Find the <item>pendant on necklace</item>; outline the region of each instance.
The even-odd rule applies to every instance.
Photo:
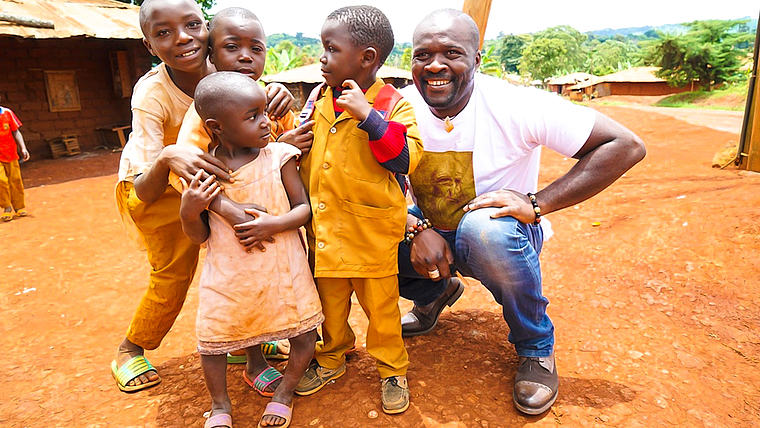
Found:
[[[454,126],[449,116],[446,116],[444,120],[444,128],[448,134],[449,133],[454,129]]]

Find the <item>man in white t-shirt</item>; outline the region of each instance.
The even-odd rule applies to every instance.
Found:
[[[576,204],[602,191],[645,156],[643,141],[626,128],[594,110],[575,105],[545,91],[513,86],[501,80],[476,73],[481,61],[478,28],[472,19],[461,11],[448,9],[431,12],[416,28],[413,40],[412,72],[416,88],[403,88],[403,96],[413,104],[426,151],[410,180],[415,203],[407,220],[407,236],[399,251],[400,294],[416,303],[413,309],[401,319],[404,336],[421,335],[433,330],[444,307],[453,305],[465,288],[452,274],[452,269],[479,280],[503,307],[503,315],[510,328],[509,340],[515,346],[519,361],[512,397],[517,409],[530,415],[547,411],[557,398],[558,376],[554,361],[554,326],[546,314],[547,299],[542,296],[539,256],[543,242],[553,232],[542,216]],[[542,145],[579,161],[563,176],[541,190],[537,190],[540,154]]]

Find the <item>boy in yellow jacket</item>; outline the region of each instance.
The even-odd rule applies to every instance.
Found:
[[[382,406],[385,413],[401,413],[409,407],[409,394],[406,377],[408,357],[401,335],[397,273],[397,248],[404,235],[406,208],[404,195],[396,176],[413,172],[423,151],[412,106],[402,98],[394,105],[380,107],[381,90],[386,84],[375,75],[393,47],[393,34],[389,21],[382,12],[372,6],[352,6],[338,9],[328,16],[320,34],[325,51],[319,59],[327,87],[313,106],[314,138],[311,150],[301,158],[300,173],[309,194],[313,216],[307,227],[310,259],[325,317],[322,327],[324,342],[316,351],[316,362],[311,365],[295,391],[300,395],[308,395],[318,391],[330,381],[343,375],[346,371],[345,354],[354,344],[355,336],[348,323],[351,296],[354,292],[369,320],[366,349],[376,360],[382,380]]]

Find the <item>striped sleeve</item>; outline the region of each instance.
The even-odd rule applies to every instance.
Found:
[[[409,150],[407,141],[406,128],[403,124],[392,121],[385,121],[378,111],[373,111],[358,127],[368,133],[369,145],[372,152],[377,161],[385,168],[393,173],[408,174],[409,170]]]

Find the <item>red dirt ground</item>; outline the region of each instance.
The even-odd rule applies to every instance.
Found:
[[[549,313],[556,325],[560,396],[552,409],[541,416],[527,417],[517,413],[510,400],[517,358],[496,304],[484,288],[471,279],[462,299],[442,316],[439,327],[429,335],[405,340],[411,357],[409,376],[413,406],[403,415],[388,416],[381,413],[378,374],[364,348],[349,361],[348,374],[312,397],[296,397],[293,427],[419,427],[588,426],[641,427],[758,427],[760,419],[760,180],[759,174],[710,168],[712,155],[729,141],[737,141],[739,132],[722,132],[649,111],[596,104],[596,108],[637,132],[647,144],[649,156],[610,188],[578,206],[549,215],[558,234],[545,244],[542,258],[545,295],[550,299]],[[31,216],[1,225],[0,272],[4,373],[1,379],[0,425],[16,427],[202,427],[204,414],[210,407],[195,350],[194,323],[197,294],[194,287],[178,320],[160,348],[147,354],[165,380],[158,387],[131,395],[117,391],[108,368],[146,283],[148,269],[145,256],[128,241],[118,218],[113,195],[118,153],[24,164]],[[267,401],[243,384],[241,366],[231,366],[228,373],[236,427],[254,427]],[[541,180],[545,184],[564,172],[574,162],[545,150]],[[362,341],[366,324],[357,304],[351,320]]]

